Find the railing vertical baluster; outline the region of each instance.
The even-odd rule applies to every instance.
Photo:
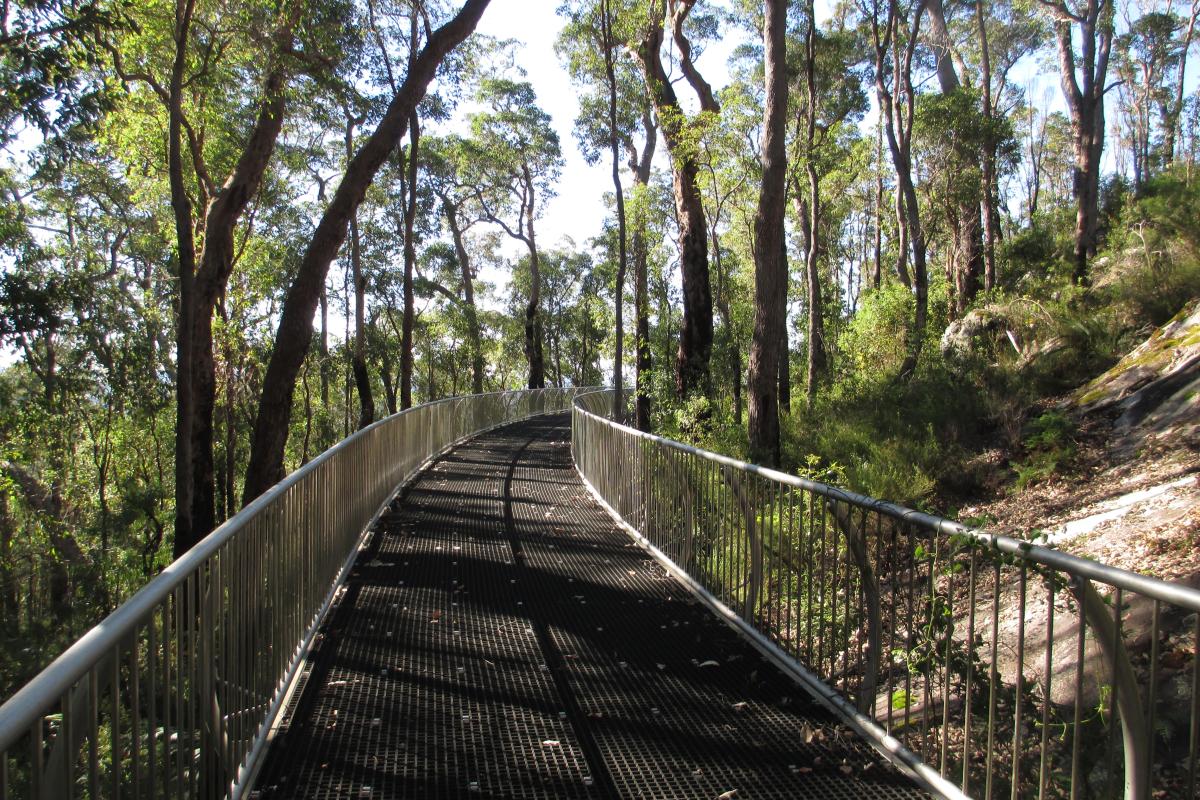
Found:
[[[888,680],[885,698],[886,706],[886,731],[890,733],[894,730],[894,717],[896,685],[895,653],[897,652],[896,642],[898,630],[896,623],[896,617],[900,599],[898,552],[898,521],[890,520],[889,525],[887,554],[890,573],[890,584],[891,600],[888,604],[889,610],[888,636],[889,640],[887,667]]]
[[[122,767],[120,736],[120,680],[121,660],[120,645],[111,650],[111,684],[112,688],[110,713],[111,717],[110,726],[111,741],[110,746],[110,754],[111,800],[119,800],[121,795]]]
[[[916,554],[913,547],[914,541],[911,528],[905,524],[903,531],[905,544],[904,549],[905,563],[907,571],[906,583],[906,619],[904,631],[907,640],[906,650],[910,648],[908,642],[916,641],[917,629],[915,606],[916,582]],[[912,666],[906,663],[904,679],[903,739],[911,742],[911,722],[913,698],[912,676]]]
[[[134,798],[140,798],[142,793],[141,736],[140,682],[139,669],[139,648],[138,633],[135,629],[131,642],[129,651],[130,723],[129,727],[130,735],[130,749],[132,765],[132,794]]]
[[[1122,589],[1116,588],[1113,598],[1113,610],[1114,622],[1110,664],[1112,679],[1112,686],[1109,719],[1108,742],[1108,755],[1109,763],[1115,766],[1118,762],[1116,757],[1119,708],[1120,681],[1117,676],[1119,667],[1117,660],[1121,651],[1122,605]],[[1114,768],[1108,770],[1106,791],[1112,793],[1118,770]]]
[[[1047,580],[1046,648],[1044,666],[1045,670],[1042,707],[1039,775],[1038,800],[1044,800],[1048,783],[1050,710],[1052,705],[1053,673],[1053,658],[1055,599],[1055,585],[1053,580]]]
[[[1022,713],[1023,707],[1025,634],[1027,571],[1027,564],[1023,561],[1020,567],[1018,589],[1018,623],[1015,684],[1013,747],[1010,797],[1014,800],[1018,800],[1020,793],[1020,771],[1022,740]]]
[[[1081,734],[1083,703],[1084,670],[1086,646],[1086,633],[1087,627],[1082,602],[1076,600],[1078,629],[1076,659],[1076,672],[1074,702],[1074,716],[1072,730],[1072,748],[1070,778],[1070,800],[1078,800],[1081,788],[1082,754],[1082,738]]]
[[[30,798],[40,798],[42,793],[42,784],[44,765],[43,718],[39,717],[32,725],[29,732],[30,742],[30,783],[31,789]]]
[[[74,778],[75,762],[75,748],[72,744],[74,722],[71,710],[71,702],[72,690],[68,689],[63,694],[60,701],[61,707],[61,723],[56,745],[62,745],[64,753],[63,766],[64,772],[62,787],[66,792],[66,800],[72,800],[75,795],[75,782]]]
[[[995,727],[1000,677],[998,661],[999,635],[999,622],[1001,587],[1001,568],[999,562],[993,562],[992,610],[990,631],[991,641],[988,677],[989,683],[988,706],[987,741],[985,755],[985,797],[990,799],[993,795],[994,763],[996,731]]]
[[[99,685],[98,666],[89,670],[87,675],[89,698],[87,714],[88,718],[88,782],[89,800],[98,800],[100,792],[99,763]],[[7,765],[7,757],[0,752],[0,769],[5,769]],[[4,800],[5,793],[0,790],[0,800]]]
[[[1160,641],[1160,622],[1161,602],[1155,598],[1152,605],[1151,636],[1151,645],[1149,666],[1150,670],[1147,686],[1146,709],[1146,730],[1149,734],[1147,764],[1153,765],[1157,735],[1156,728],[1156,711],[1159,674]],[[1152,777],[1153,769],[1147,769],[1141,790],[1146,798],[1151,797],[1153,779]]]
[[[941,724],[938,735],[940,741],[939,756],[939,772],[944,775],[949,774],[949,741],[951,696],[950,692],[954,637],[954,603],[955,589],[954,580],[955,552],[951,550],[946,553],[946,576],[945,647],[943,655],[944,660],[941,691],[942,713]]]
[[[185,661],[184,651],[185,631],[184,603],[182,598],[186,597],[186,588],[177,587],[170,595],[174,619],[175,681],[173,704],[173,717],[175,728],[175,746],[176,798],[183,798],[187,796],[185,783],[186,765],[184,758],[184,746],[187,741],[184,734],[186,692],[184,667]],[[117,690],[114,684],[114,697]]]
[[[933,540],[921,567],[925,574],[925,603],[927,619],[923,622],[929,633],[929,642],[927,646],[929,653],[929,665],[923,681],[921,723],[921,754],[923,758],[929,758],[930,712],[933,701],[933,683],[936,673],[935,655],[937,651],[935,647],[938,612],[935,582],[935,575],[937,566],[940,541]]]
[[[1197,788],[1198,771],[1200,771],[1200,614],[1196,614],[1193,637],[1192,678],[1192,692],[1191,721],[1189,737],[1188,792],[1190,797],[1195,797]]]
[[[977,569],[978,559],[977,548],[973,543],[970,547],[970,561],[968,571],[968,594],[967,659],[964,682],[963,759],[961,782],[961,789],[964,794],[969,794],[971,779],[970,771],[973,752],[972,741],[973,677],[975,638]]]
[[[148,794],[153,798],[158,795],[157,744],[157,692],[158,684],[156,672],[158,649],[158,635],[156,614],[152,613],[147,625],[148,640],[146,656],[148,727],[147,750]]]

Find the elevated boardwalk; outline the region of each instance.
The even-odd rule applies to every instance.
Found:
[[[484,434],[443,455],[408,487],[375,527],[320,635],[250,796],[263,798],[515,797],[894,798],[923,796],[703,606],[622,531],[591,497],[571,465],[567,414],[534,418]]]

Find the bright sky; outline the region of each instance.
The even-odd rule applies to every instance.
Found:
[[[604,192],[612,189],[610,171],[603,164],[588,166],[579,151],[572,130],[578,107],[575,90],[552,48],[564,21],[554,12],[559,0],[492,0],[478,27],[479,32],[499,38],[519,40],[522,44],[517,57],[537,95],[539,104],[552,118],[566,161],[557,197],[546,203],[539,231],[539,240],[549,246],[557,245],[564,236],[569,236],[580,246],[601,231],[604,213],[602,198]]]
[[[590,167],[582,157],[573,133],[573,125],[578,112],[577,91],[553,50],[564,20],[555,13],[560,0],[492,0],[477,30],[492,36],[517,40],[522,43],[517,59],[535,90],[541,107],[551,115],[562,146],[565,162],[557,197],[547,203],[538,230],[539,241],[548,247],[556,246],[567,236],[581,248],[601,232],[605,214],[603,194],[613,190],[610,161],[604,160]],[[705,52],[697,63],[703,74],[718,89],[728,83],[725,62],[730,48],[722,43]],[[664,148],[660,146],[658,152],[662,168],[666,167]]]

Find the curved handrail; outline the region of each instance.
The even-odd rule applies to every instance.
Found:
[[[1126,799],[1148,798],[1155,779],[1195,786],[1200,758],[1200,691],[1178,710],[1161,701],[1160,683],[1180,668],[1159,653],[1169,625],[1199,627],[1200,591],[820,483],[744,462],[631,428],[610,418],[611,391],[577,395],[572,409],[573,457],[590,490],[686,583],[895,761],[913,769],[927,789],[950,797],[980,782],[990,797],[998,780],[1010,782],[1005,792],[1040,794],[1053,775],[1069,771],[1072,786],[1084,781],[1082,749],[1103,746],[1079,711],[1098,705],[1106,731],[1119,716],[1125,769],[1108,771],[1108,780],[1123,782]],[[1163,779],[1169,755],[1154,763],[1155,720],[1168,714],[1191,736],[1181,774]],[[1047,733],[1052,722],[1070,732],[1070,746],[1056,748]],[[1200,687],[1200,645],[1193,645],[1190,684]],[[1030,741],[1035,724],[1022,725],[1025,713],[1041,715],[1041,742]],[[1040,764],[1033,765],[1010,753],[1041,746]],[[1148,664],[1135,669],[1130,647],[1150,648]],[[924,763],[910,761],[901,743],[885,734],[894,732]],[[1002,771],[996,743],[1012,745]],[[1073,722],[1057,719],[1064,706],[1076,709]],[[1092,582],[1109,588],[1107,600]],[[986,702],[986,714],[972,707]]]
[[[611,403],[611,389],[595,389],[576,395],[574,409],[604,421],[624,433],[673,450],[756,475],[773,482],[811,492],[833,500],[880,513],[899,521],[910,523],[936,534],[967,536],[1000,552],[1130,591],[1193,611],[1200,611],[1200,590],[1182,584],[1172,583],[1012,537],[968,526],[956,521],[919,511],[827,484],[736,459],[642,431],[611,419],[604,413],[584,407],[592,397],[603,397]]]
[[[408,409],[357,431],[283,479],[203,539],[76,642],[0,706],[0,771],[7,782],[14,743],[31,736],[38,738],[28,751],[44,765],[25,765],[31,796],[53,796],[52,785],[72,770],[79,745],[105,725],[129,724],[134,763],[118,768],[117,781],[157,780],[168,785],[169,776],[156,759],[167,758],[167,743],[159,755],[155,731],[140,733],[141,717],[177,727],[176,736],[199,739],[217,737],[220,750],[231,753],[237,762],[224,764],[225,786],[235,796],[265,735],[312,636],[353,558],[353,546],[397,489],[428,460],[469,435],[534,414],[566,410],[579,388],[503,392],[448,398]],[[233,707],[209,713],[200,683],[235,684],[242,694],[255,696],[253,724],[240,719],[236,745],[232,743]],[[171,717],[171,709],[139,708],[138,677],[166,693],[188,694],[193,705]],[[132,696],[115,699],[108,723],[100,720],[99,696],[115,683],[114,697],[133,686]],[[51,738],[69,745],[56,749],[46,736],[44,719],[57,711],[64,717]],[[191,782],[209,779],[186,766],[175,779]],[[259,675],[262,660],[283,666],[282,675]],[[91,718],[69,724],[77,706],[92,706]],[[226,625],[223,641],[204,628]],[[361,491],[356,496],[341,492],[343,482]],[[249,652],[234,652],[241,644],[230,644],[241,635]],[[332,539],[342,544],[340,554],[328,550]],[[219,696],[224,689],[210,688],[215,706]],[[98,771],[94,749],[88,772]],[[281,552],[262,553],[271,541]],[[277,563],[291,557],[300,563]],[[265,636],[270,642],[248,641]]]

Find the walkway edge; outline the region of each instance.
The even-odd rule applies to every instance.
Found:
[[[575,470],[594,500],[612,517],[616,524],[656,559],[673,576],[729,626],[742,635],[769,660],[798,683],[815,699],[832,712],[859,734],[880,754],[923,789],[944,800],[971,800],[968,796],[882,728],[761,633],[745,622],[731,609],[716,598],[620,516],[575,464]]]

